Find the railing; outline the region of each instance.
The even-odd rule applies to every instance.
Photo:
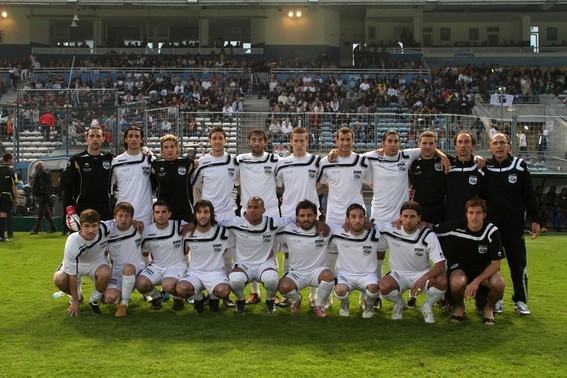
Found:
[[[169,55],[178,55],[199,54],[206,57],[212,53],[218,54],[223,48],[228,57],[235,55],[263,55],[264,51],[263,48],[240,48],[218,47],[216,48],[202,47],[189,48],[185,47],[150,48],[136,47],[96,47],[92,48],[88,47],[34,47],[31,54],[76,55],[96,55],[119,54]]]
[[[299,68],[295,69],[291,68],[272,68],[271,73],[280,77],[288,75],[289,76],[301,76],[305,74],[312,75],[320,75],[324,80],[327,76],[332,75],[336,77],[353,77],[358,78],[361,76],[368,76],[372,77],[389,75],[418,76],[423,77],[430,76],[430,70],[426,68],[420,69],[389,69],[367,68],[363,69],[335,68]]]

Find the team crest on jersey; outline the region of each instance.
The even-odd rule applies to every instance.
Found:
[[[264,166],[264,174],[268,176],[272,175],[272,167],[270,166]]]
[[[159,169],[160,173],[162,173],[166,170],[165,169],[164,167],[160,167],[160,171]]]
[[[508,177],[508,181],[513,184],[515,184],[517,181],[517,175],[515,174],[509,174]]]
[[[362,175],[361,171],[353,171],[353,175],[354,179],[359,180],[361,177],[361,173]]]
[[[414,254],[416,257],[420,257],[424,256],[425,252],[425,249],[423,248],[414,248]]]
[[[435,170],[438,171],[442,171],[442,166],[440,162],[436,162],[438,163],[435,163]]]
[[[316,171],[314,170],[308,170],[308,179],[313,180],[311,179],[315,179],[316,175]]]
[[[271,241],[271,235],[263,235],[263,242],[266,243],[270,243]]]
[[[135,242],[137,248],[140,247],[141,243],[141,239],[136,239]]]
[[[322,248],[324,244],[324,241],[320,239],[316,240],[315,241],[315,247],[318,248]]]
[[[230,178],[234,178],[235,174],[235,169],[233,168],[228,168],[228,174]]]
[[[213,252],[217,254],[222,252],[222,244],[213,244]]]
[[[405,172],[406,170],[406,166],[404,162],[401,162],[397,164],[398,168],[399,171],[401,172]]]
[[[476,176],[470,175],[468,179],[469,184],[472,185],[476,185],[478,181],[478,178]]]
[[[488,246],[486,245],[480,245],[479,244],[478,249],[479,254],[484,254],[488,252]]]
[[[149,176],[150,172],[150,168],[148,167],[142,167],[143,175],[145,176]]]
[[[102,165],[104,169],[110,169],[111,164],[110,163],[109,161],[103,161]]]
[[[174,241],[173,242],[173,248],[175,249],[179,248],[181,244],[181,240],[176,240]]]
[[[179,166],[178,169],[178,174],[181,175],[185,175],[187,171],[186,172],[186,167],[182,166]]]
[[[363,255],[367,256],[371,254],[372,252],[372,247],[370,246],[363,246]]]

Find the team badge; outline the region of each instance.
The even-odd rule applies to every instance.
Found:
[[[508,177],[508,181],[513,184],[515,184],[517,181],[517,175],[515,174],[509,174]]]
[[[136,247],[140,247],[141,243],[141,239],[136,239],[138,240],[135,240]]]
[[[160,173],[163,173],[165,169],[164,167],[160,167]]]
[[[222,252],[222,244],[213,244],[213,252],[217,254]]]
[[[87,162],[86,161],[85,166],[86,168],[90,168],[90,164]]]
[[[372,252],[372,247],[370,246],[363,246],[363,255],[365,256],[369,256]]]
[[[271,241],[271,235],[263,235],[263,242],[266,243],[270,243]]]
[[[353,175],[354,179],[359,180],[361,177],[361,171],[353,171]]]
[[[416,257],[420,257],[424,256],[425,252],[424,248],[414,248],[414,254]]]
[[[316,175],[316,171],[314,170],[308,170],[308,179],[313,180],[311,179],[315,179]]]
[[[173,242],[173,247],[174,249],[178,249],[181,245],[181,240],[176,240],[174,241]]]
[[[440,162],[436,162],[438,163],[435,163],[435,170],[438,171],[442,171],[442,166]]]
[[[235,169],[233,168],[228,168],[228,174],[230,178],[234,178],[235,176]]]
[[[324,244],[324,241],[320,239],[319,240],[315,240],[315,247],[318,248],[322,248]]]
[[[143,175],[145,176],[149,176],[150,172],[150,171],[149,167],[142,167]]]
[[[405,163],[401,162],[399,163],[398,164],[398,169],[400,172],[404,172],[406,171],[406,167]]]
[[[471,175],[470,177],[469,175],[468,181],[470,185],[476,185],[478,181],[478,178],[475,176]]]
[[[264,174],[269,176],[272,175],[272,167],[270,166],[264,166]]]
[[[186,167],[182,166],[179,166],[178,169],[178,174],[181,175],[185,175],[187,171],[186,172]]]
[[[103,161],[102,165],[104,169],[110,169],[111,164],[110,163],[109,161]]]
[[[488,246],[486,245],[480,245],[479,244],[478,249],[479,254],[484,254],[488,252]]]

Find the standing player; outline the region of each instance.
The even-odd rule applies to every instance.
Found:
[[[324,266],[325,257],[328,243],[330,237],[323,237],[318,234],[315,225],[317,218],[317,205],[307,200],[302,200],[296,206],[296,218],[300,225],[290,224],[277,234],[276,242],[286,243],[288,247],[289,259],[289,269],[279,281],[278,289],[284,297],[292,301],[291,313],[299,313],[302,298],[299,291],[308,286],[319,288],[313,308],[316,317],[326,317],[326,312],[322,303],[328,298],[332,291],[335,278],[334,272]]]
[[[92,313],[97,314],[101,313],[99,302],[110,281],[111,275],[111,270],[105,257],[108,238],[108,230],[106,225],[100,223],[100,216],[95,210],[87,209],[80,214],[80,231],[69,236],[66,241],[63,262],[55,273],[53,281],[58,288],[72,297],[68,310],[69,316],[78,316],[80,311],[80,304],[83,300],[79,285],[82,276],[89,276],[95,285],[89,301],[89,307]]]
[[[335,295],[341,302],[339,315],[345,317],[350,316],[349,297],[352,290],[358,290],[365,293],[366,297],[362,318],[373,318],[373,303],[380,293],[378,279],[376,275],[377,267],[377,251],[386,249],[386,243],[381,238],[376,228],[365,230],[366,212],[363,206],[355,203],[347,207],[346,214],[346,221],[349,228],[348,232],[340,228],[335,229],[330,240],[329,247],[334,247],[338,252],[338,258],[336,264],[337,283],[335,287]]]
[[[278,200],[276,190],[276,173],[279,156],[265,151],[265,148],[268,141],[267,136],[263,130],[255,129],[248,134],[248,145],[251,152],[238,155],[236,159],[240,170],[240,184],[241,216],[244,215],[249,199],[255,196],[260,198],[264,201],[266,216],[273,217],[279,217]],[[257,282],[251,282],[252,291],[247,301],[247,304],[254,304],[260,302],[259,286]],[[273,299],[278,302],[277,297]]]
[[[136,213],[136,217],[146,225],[149,225],[152,221],[152,191],[150,179],[150,171],[152,160],[151,153],[142,153],[143,141],[143,132],[138,126],[129,126],[124,132],[124,146],[126,151],[113,159],[112,166],[111,187],[116,184],[118,190],[117,203],[122,202],[129,202],[134,208]]]
[[[142,237],[134,225],[133,221],[134,209],[129,203],[123,202],[117,204],[114,209],[114,221],[104,222],[110,230],[107,249],[108,254],[112,263],[112,274],[109,285],[104,293],[105,302],[111,304],[118,303],[118,308],[114,317],[123,317],[127,316],[129,302],[136,283],[136,276],[145,266],[142,258],[141,245]]]
[[[71,157],[67,165],[63,183],[63,204],[66,210],[68,227],[74,231],[78,231],[77,215],[86,209],[95,209],[100,215],[102,220],[112,219],[112,212],[110,204],[109,184],[111,172],[112,154],[101,150],[104,139],[104,131],[98,126],[91,126],[87,132],[87,149]]]
[[[14,172],[10,167],[10,163],[13,159],[12,154],[7,153],[2,156],[2,164],[0,164],[0,242],[5,241],[9,241],[9,239],[5,237],[5,233],[7,222],[8,214],[12,212],[12,207],[17,205],[17,193],[16,180]]]
[[[170,204],[172,211],[171,220],[183,220],[187,222],[191,222],[193,215],[192,207],[193,201],[193,191],[190,179],[194,168],[194,163],[193,159],[179,156],[179,143],[177,137],[171,134],[166,134],[160,138],[161,152],[161,157],[152,162],[150,175],[152,187],[156,192],[156,198]]]
[[[494,156],[488,160],[484,168],[487,192],[486,199],[488,207],[488,219],[496,225],[500,231],[502,241],[507,258],[514,289],[512,299],[515,303],[515,311],[522,316],[531,314],[527,305],[528,297],[527,252],[524,238],[525,220],[525,212],[529,216],[532,222],[531,229],[533,239],[537,238],[540,232],[538,207],[532,180],[526,163],[520,158],[511,156],[509,136],[502,133],[496,133],[490,140],[490,150]]]
[[[145,258],[151,255],[151,263],[136,277],[136,287],[139,292],[152,298],[151,303],[152,310],[160,310],[162,306],[162,293],[156,289],[155,285],[161,284],[163,291],[174,296],[173,310],[179,311],[184,308],[183,300],[177,295],[176,288],[177,281],[187,271],[187,256],[183,248],[181,231],[182,221],[170,221],[171,211],[168,204],[162,201],[157,201],[152,205],[154,222],[144,228],[142,240],[142,252]]]
[[[405,304],[402,295],[408,288],[414,297],[422,292],[427,293],[427,298],[420,308],[426,323],[434,323],[433,305],[443,297],[447,288],[447,279],[445,275],[446,266],[445,259],[438,240],[434,233],[428,228],[418,229],[418,225],[421,219],[421,207],[416,201],[407,201],[402,206],[400,212],[401,229],[397,229],[390,225],[382,225],[382,235],[388,243],[389,251],[389,265],[390,271],[381,279],[379,284],[382,297],[394,303],[392,311],[392,320],[402,319]],[[430,267],[430,259],[434,265]]]
[[[483,309],[484,313],[483,324],[490,325],[495,324],[493,312],[495,304],[503,295],[505,283],[500,271],[501,259],[505,258],[499,231],[496,226],[485,221],[487,214],[487,205],[483,199],[474,198],[466,202],[465,209],[466,220],[454,221],[435,226],[434,230],[441,239],[446,239],[446,252],[451,295],[456,306],[450,320],[455,323],[461,323],[466,317],[465,312],[464,299],[476,298],[481,287],[488,289],[488,300]]]
[[[209,153],[199,158],[198,162],[198,166],[193,175],[192,184],[196,194],[195,197],[200,197],[211,202],[215,210],[215,218],[218,222],[235,218],[236,204],[232,196],[233,187],[239,184],[239,169],[235,159],[229,153],[225,151],[227,140],[226,132],[219,126],[211,128],[208,138],[211,149]],[[230,247],[224,255],[225,270],[227,274],[231,271],[234,257],[234,248]],[[232,307],[235,305],[228,299],[225,304]]]
[[[225,300],[229,298],[230,292],[229,281],[224,266],[223,254],[228,247],[234,244],[234,239],[224,227],[218,225],[215,219],[215,212],[212,203],[206,200],[202,200],[195,203],[194,223],[196,227],[192,235],[184,238],[184,246],[186,253],[190,253],[191,257],[186,274],[179,279],[175,288],[180,297],[193,299],[195,311],[199,313],[203,312],[205,298],[202,291],[207,290],[210,300],[209,305],[212,312],[219,312],[219,298]]]
[[[317,209],[319,208],[319,200],[317,191],[318,187],[317,178],[319,173],[320,157],[307,152],[307,147],[309,139],[309,135],[306,129],[297,127],[291,132],[291,137],[292,155],[285,158],[280,158],[277,164],[276,177],[277,186],[284,188],[283,199],[280,209],[283,217],[294,217],[296,214],[296,207],[298,203],[304,200],[308,200],[316,205]],[[317,294],[315,286],[311,288],[310,302],[314,303]],[[289,270],[287,252],[283,262],[284,273]],[[281,250],[285,250],[286,246],[284,245]]]
[[[235,235],[236,247],[236,254],[234,267],[229,275],[231,289],[237,297],[235,313],[243,313],[246,302],[244,292],[245,285],[252,281],[257,281],[262,283],[267,293],[266,306],[266,312],[270,314],[275,313],[275,303],[273,298],[277,292],[278,282],[278,274],[275,256],[272,250],[277,232],[287,224],[294,220],[286,218],[282,219],[264,216],[265,210],[263,200],[258,197],[253,197],[248,200],[245,218],[236,217],[231,221],[221,222]]]

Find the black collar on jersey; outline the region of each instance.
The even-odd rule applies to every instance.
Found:
[[[409,159],[410,157],[404,150],[400,150],[402,151],[399,151],[396,159],[394,160],[389,160],[388,161],[387,156],[375,156],[377,157],[366,156],[366,158],[370,161],[378,161],[382,163],[396,163],[400,161],[402,159]]]
[[[357,165],[360,160],[360,166],[364,168],[368,166],[366,161],[366,157],[361,156],[357,154],[355,154],[355,158],[353,162],[351,163],[331,163],[327,165],[323,165],[319,174],[318,180],[318,182],[321,177],[324,170],[327,169],[339,167],[353,167]]]
[[[100,225],[99,230],[95,239],[92,243],[88,244],[89,243],[85,243],[83,246],[79,247],[79,254],[77,255],[77,259],[87,250],[91,248],[101,241],[103,237],[108,235],[109,234],[109,230],[108,229],[104,223],[99,223]]]
[[[423,245],[426,246],[428,245],[425,240],[425,239],[429,234],[433,232],[432,230],[426,227],[419,231],[419,232],[416,238],[412,239],[403,237],[403,236],[389,232],[383,232],[383,234],[387,235],[397,240],[410,244],[416,244],[420,242],[422,240]]]
[[[145,238],[142,242],[142,246],[145,242],[149,241],[160,240],[168,239],[172,237],[176,234],[178,235],[180,234],[181,220],[170,220],[170,225],[169,223],[168,227],[171,227],[171,231],[169,234],[161,236],[154,236]]]
[[[235,165],[244,164],[260,164],[268,162],[277,162],[278,158],[272,153],[268,153],[265,159],[261,160],[246,160],[242,161],[238,159],[235,159]]]
[[[137,229],[134,226],[133,229],[129,234],[124,235],[114,238],[110,238],[108,242],[109,242],[109,244],[118,242],[129,239],[135,237],[138,233]]]
[[[214,225],[215,229],[214,234],[210,237],[207,238],[190,236],[186,237],[185,242],[185,243],[198,241],[199,242],[210,242],[218,239],[220,233],[220,239],[223,240],[227,240],[228,238],[228,232],[226,228],[219,225]]]
[[[274,222],[273,218],[265,216],[263,216],[263,221],[264,223],[262,229],[257,230],[253,230],[248,228],[241,227],[237,225],[233,225],[226,228],[233,229],[234,229],[242,231],[246,231],[250,233],[263,233],[267,231],[272,231],[277,230],[278,227],[274,224]]]
[[[341,234],[333,234],[330,240],[334,238],[351,241],[358,242],[364,242],[368,240],[370,237],[370,241],[374,242],[379,241],[379,237],[377,234],[377,229],[373,228],[369,230],[366,230],[366,232],[363,238],[355,238],[339,235]]]
[[[299,167],[308,166],[312,164],[315,160],[315,166],[319,168],[321,158],[317,155],[311,155],[311,158],[306,162],[301,163],[297,163],[293,162],[289,164],[279,166],[276,170],[276,175],[281,170],[285,168],[292,167]]]
[[[120,162],[113,164],[112,168],[121,166],[130,165],[136,165],[141,163],[145,161],[147,157],[148,162],[151,163],[151,155],[144,155],[142,152],[142,158],[139,160],[128,161]]]

